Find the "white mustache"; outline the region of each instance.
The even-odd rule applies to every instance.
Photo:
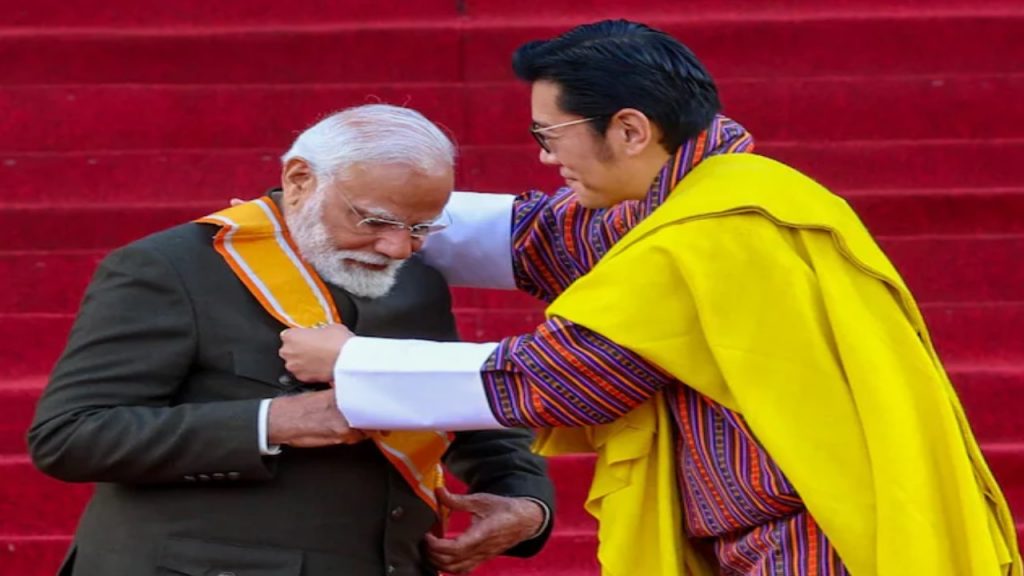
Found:
[[[379,254],[375,254],[358,251],[342,250],[338,250],[334,253],[339,259],[346,260],[350,260],[368,264],[381,266],[385,265],[389,265],[395,262],[400,262],[400,260],[395,260]]]

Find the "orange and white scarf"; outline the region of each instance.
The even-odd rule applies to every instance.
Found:
[[[310,327],[327,323],[339,323],[341,319],[331,295],[312,267],[302,259],[288,231],[283,217],[271,197],[263,197],[201,218],[197,222],[221,226],[213,239],[214,249],[223,257],[239,279],[269,314],[287,327]],[[440,462],[451,441],[452,434],[444,432],[367,432],[369,436],[418,496],[441,517],[434,490],[442,485],[443,477]]]

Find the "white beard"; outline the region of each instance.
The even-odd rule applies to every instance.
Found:
[[[345,290],[354,295],[367,298],[378,298],[387,294],[395,283],[398,271],[406,260],[395,260],[379,254],[350,250],[335,249],[323,220],[323,207],[325,195],[322,190],[317,190],[312,197],[297,211],[290,212],[286,217],[287,226],[302,258],[311,265],[324,280]],[[376,265],[388,265],[384,270],[370,270],[345,261],[350,260]]]

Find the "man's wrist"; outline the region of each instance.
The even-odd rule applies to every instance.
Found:
[[[269,421],[270,413],[270,406],[274,399],[263,399],[260,403],[258,415],[258,443],[260,454],[266,456],[278,455],[281,451],[280,445],[274,445],[270,443],[270,425]]]
[[[542,515],[542,519],[536,531],[527,538],[528,541],[534,539],[545,533],[551,522],[551,511],[548,505],[543,501],[537,498],[526,496],[528,497],[520,497],[520,499],[533,503],[540,509]]]

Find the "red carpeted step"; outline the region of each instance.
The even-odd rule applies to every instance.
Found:
[[[35,469],[26,455],[0,456],[0,469],[3,480],[0,484],[0,534],[33,535],[72,534],[86,502],[92,493],[92,484],[65,483],[46,476]]]
[[[63,485],[39,476],[23,458],[8,458],[0,460],[5,477],[13,479],[4,487],[17,487],[20,479],[29,490],[20,493],[17,499],[18,508],[13,508],[1,517],[0,524],[4,529],[3,534],[15,534],[22,539],[27,535],[33,535],[36,529],[50,530],[42,534],[63,534],[72,532],[76,517],[87,496],[89,488],[83,485]],[[1000,482],[1013,510],[1024,506],[1024,483],[1019,482],[1024,475],[1024,446],[1012,444],[985,445],[986,458]],[[558,565],[560,574],[573,567],[577,567],[589,558],[592,562],[594,541],[592,532],[581,532],[559,523],[557,531],[541,559],[546,560],[539,564],[548,570]],[[570,480],[569,489],[582,493],[587,489],[588,481],[585,476],[575,476]],[[565,478],[560,476],[557,459],[553,468],[553,477],[561,489],[565,489]],[[34,523],[37,518],[50,518],[50,523]],[[31,540],[57,540],[51,536],[36,537]],[[8,554],[18,551],[19,547],[7,545]],[[0,501],[13,503],[16,499],[8,498]],[[504,562],[488,569],[496,571]],[[26,514],[21,510],[33,510],[34,514]],[[559,513],[560,521],[567,510]],[[529,565],[523,564],[521,569],[529,569]],[[590,556],[583,555],[588,548]],[[519,562],[509,562],[516,567]],[[52,490],[39,489],[44,486]]]
[[[459,144],[528,144],[529,102],[521,86],[510,84],[468,86],[448,85],[408,85],[400,86],[369,85],[361,87],[332,85],[286,86],[148,86],[136,85],[7,87],[0,92],[0,151],[39,151],[267,147],[284,150],[294,133],[332,110],[376,99],[415,107],[453,131]],[[721,87],[727,110],[762,140],[841,140],[1014,138],[1024,136],[1024,107],[1016,106],[1016,98],[1024,89],[1024,75],[934,78],[843,78],[724,81]],[[112,120],[133,117],[133,121],[111,131]],[[44,121],[48,130],[37,129]]]
[[[447,0],[422,0],[414,3],[403,0],[348,0],[341,2],[326,0],[310,0],[291,6],[270,0],[253,0],[243,3],[180,2],[170,5],[145,6],[131,0],[112,0],[99,4],[77,1],[53,0],[37,0],[30,3],[20,3],[6,12],[3,25],[9,27],[58,27],[203,26],[217,25],[269,27],[300,24],[313,25],[358,22],[368,25],[382,25],[394,20],[422,20],[425,25],[431,20],[456,16],[505,22],[517,19],[562,17],[580,21],[601,17],[632,18],[665,16],[678,10],[678,3],[673,0],[649,0],[641,6],[624,7],[620,0],[594,0],[583,6],[573,0],[532,0],[528,2],[501,3],[490,0],[466,0],[462,2]],[[798,18],[815,15],[878,13],[980,14],[1014,12],[1020,7],[1014,0],[986,0],[982,2],[966,2],[962,0],[840,0],[824,4],[815,0],[790,0],[768,4],[757,0],[699,0],[688,2],[683,16],[695,18],[776,18],[781,17]]]
[[[757,152],[787,163],[801,170],[834,190],[915,189],[955,186],[970,188],[997,187],[1019,187],[1024,178],[1024,140],[918,140],[827,142],[818,140],[802,142],[781,142],[764,139],[754,132],[758,139]],[[535,143],[517,146],[463,147],[459,184],[464,189],[515,192],[531,188],[553,190],[564,184],[556,169],[538,162],[538,149]]]
[[[698,22],[655,17],[644,19],[689,45],[715,78],[754,77],[775,74],[782,76],[861,75],[999,72],[1020,72],[1006,58],[1024,55],[1024,45],[1018,33],[1024,13],[1019,5],[1011,10],[996,11],[990,17],[975,13],[957,17],[938,17],[919,10],[899,17],[890,13],[877,17],[837,13],[795,20],[790,12],[779,19],[765,18],[757,15]],[[511,26],[468,28],[465,33],[465,78],[471,82],[514,79],[510,64],[513,51],[527,41],[553,37],[582,21],[573,19],[543,22],[536,16],[533,21]],[[975,31],[987,39],[982,46],[948,40]],[[830,4],[819,3],[826,11]]]
[[[69,535],[46,536],[24,536],[15,534],[13,535],[0,535],[0,565],[3,576],[53,576],[57,571],[68,549],[71,539]]]
[[[0,205],[0,245],[5,250],[104,250],[125,244],[157,230],[176,225],[223,208],[226,204],[225,196],[218,201],[200,200],[166,205],[146,204],[141,201],[129,204],[33,204]],[[878,236],[907,235],[1024,234],[1024,220],[1015,215],[1024,213],[1024,188],[1016,189],[980,189],[864,191],[854,190],[843,192],[872,232]],[[70,227],[75,234],[66,234]]]
[[[947,366],[951,379],[955,384],[976,436],[983,442],[1006,442],[1019,438],[1023,431],[1018,408],[1020,392],[1024,387],[1024,365],[1000,367],[979,366],[965,366],[952,364]],[[0,455],[12,455],[23,454],[26,450],[25,436],[34,415],[36,402],[46,382],[44,374],[31,378],[26,378],[20,381],[0,383]],[[569,478],[582,474],[589,474],[586,461],[575,464],[582,472],[561,474]]]
[[[7,455],[0,453],[0,473],[3,480],[0,484],[0,534],[36,535],[73,533],[86,502],[93,492],[91,484],[61,482],[45,475],[34,468],[29,458],[23,454]],[[589,456],[561,456],[550,460],[550,475],[555,484],[558,509],[557,529],[564,533],[578,533],[594,530],[595,522],[582,507],[593,470],[593,458]],[[467,524],[467,519],[457,514],[453,531],[462,531]]]
[[[1013,0],[986,0],[979,2],[967,2],[960,0],[835,0],[825,3],[815,0],[785,0],[768,3],[758,0],[699,0],[687,2],[685,10],[679,10],[679,4],[673,0],[650,0],[625,10],[621,0],[592,0],[583,6],[574,0],[523,0],[508,4],[484,0],[465,0],[466,13],[475,17],[507,20],[513,18],[564,17],[582,13],[586,15],[606,15],[611,18],[633,18],[632,12],[659,14],[681,12],[680,17],[705,18],[734,17],[738,19],[755,18],[786,18],[800,20],[818,15],[880,13],[892,16],[902,14],[989,13],[1020,12],[1020,4]]]
[[[1015,216],[1024,213],[1024,188],[992,188],[964,189],[947,189],[895,190],[846,190],[840,192],[857,212],[875,235],[926,235],[931,234],[960,235],[974,234],[991,235],[1024,233],[1024,219]]]
[[[959,236],[881,237],[879,242],[908,285],[919,303],[936,302],[1003,302],[1024,301],[1024,265],[1020,262],[1024,254],[1024,235]]]
[[[922,309],[938,349],[947,363],[991,363],[1002,365],[1024,362],[1024,348],[1020,343],[1020,326],[1024,324],[1024,302],[1007,303],[925,304]],[[8,313],[0,315],[0,341],[11,344],[0,348],[0,378],[16,378],[48,373],[64,346],[73,316],[69,314],[28,314]],[[543,319],[543,310],[538,306],[534,309],[511,310],[505,309],[459,309],[460,329],[464,338],[470,341],[494,341],[503,337],[533,330]]]
[[[46,376],[41,375],[33,378],[26,378],[15,381],[6,381],[0,382],[0,456],[24,454],[27,450],[26,435],[35,412],[35,407],[42,390],[46,383]],[[4,480],[0,480],[1,487]]]
[[[418,82],[449,82],[461,80],[459,36],[446,27],[428,28],[412,21],[387,29],[353,22],[340,29],[320,27],[300,31],[273,29],[258,31],[235,28],[205,30],[187,27],[176,32],[123,30],[77,32],[66,30],[0,33],[0,60],[20,63],[0,69],[0,84],[120,83],[159,84]],[[430,49],[411,50],[409,46],[422,46]]]
[[[567,534],[555,533],[543,551],[532,559],[498,558],[475,570],[472,574],[480,576],[546,576],[554,573],[560,576],[598,576],[599,569],[596,563],[596,537],[592,534]],[[0,564],[3,576],[52,576],[57,570],[70,544],[70,536],[29,536],[12,535],[0,537]]]
[[[85,205],[30,205],[0,206],[0,244],[5,251],[28,250],[40,251],[45,250],[65,251],[74,250],[105,250],[123,245],[156,231],[190,221],[228,206],[226,198],[219,203],[208,202],[176,205],[147,205],[142,204],[114,205],[101,203]]]
[[[1024,442],[1020,441],[1021,436],[1019,432],[1016,440],[1012,442],[983,446],[986,459],[1004,494],[1009,504],[1011,512],[1019,525],[1024,518]]]
[[[273,0],[248,0],[244,2],[217,2],[191,1],[168,3],[141,4],[130,0],[111,0],[100,3],[78,0],[36,0],[14,5],[4,12],[3,27],[103,27],[126,28],[137,26],[165,27],[170,26],[206,26],[213,25],[270,27],[301,24],[316,26],[332,23],[359,23],[368,26],[377,26],[395,20],[422,20],[424,25],[432,19],[450,18],[459,14],[456,3],[449,0],[419,0],[412,2],[404,0],[305,0],[301,3],[289,4]]]
[[[66,87],[62,86],[13,87],[0,90],[0,150],[48,150],[81,151],[102,149],[271,147],[284,152],[297,133],[331,112],[349,106],[379,101],[406,105],[416,108],[457,134],[465,133],[462,121],[467,93],[452,86],[386,85],[338,85],[304,86],[190,86],[176,87],[135,85]],[[111,123],[131,116],[134,120],[111,130]],[[46,122],[47,130],[37,129],[41,122]]]
[[[20,63],[0,69],[0,82],[7,84],[111,83],[168,84],[278,83],[495,81],[513,79],[510,63],[513,50],[526,40],[553,36],[586,19],[582,13],[556,23],[549,19],[480,21],[466,18],[386,20],[370,25],[356,20],[310,26],[242,27],[231,22],[222,27],[67,29],[0,30],[0,60]],[[889,13],[835,12],[795,22],[790,18],[680,17],[671,13],[644,19],[687,43],[718,79],[749,77],[936,75],[1020,72],[1015,64],[1024,51],[1017,32],[1024,23],[1024,8],[1008,14],[944,16],[922,12],[895,18]],[[986,42],[950,43],[947,38],[959,34],[986,38]]]
[[[1024,302],[1000,303],[928,303],[921,305],[931,335],[946,364],[990,364],[994,366],[1004,366],[1024,363],[1024,346],[1021,346],[1019,326],[1024,325]],[[464,339],[477,341],[495,341],[504,337],[533,330],[544,318],[542,307],[538,304],[535,308],[511,309],[462,309],[457,312],[465,321]]]
[[[1024,75],[982,76],[938,76],[887,77],[889,76],[725,80],[719,83],[724,112],[742,124],[758,138],[767,141],[922,139],[1006,138],[1024,136],[1024,107],[1016,106],[1015,100],[1024,90]],[[467,98],[470,108],[466,124],[470,132],[461,138],[463,143],[510,144],[528,142],[529,90],[525,84],[473,85]]]
[[[1019,235],[880,237],[879,242],[903,276],[919,302],[1007,302],[1024,301],[1024,268],[1018,262],[1024,252],[1024,233]],[[0,278],[7,278],[7,287],[0,295],[0,313],[72,313],[77,310],[84,289],[106,250],[53,250],[49,251],[0,252]],[[500,294],[495,301],[482,304],[458,304],[468,307],[493,308],[514,308],[517,303]],[[75,222],[69,221],[63,224],[65,230],[75,228]],[[139,236],[159,229],[155,227],[147,230],[137,229]]]
[[[230,149],[25,153],[0,151],[0,181],[4,181],[5,202],[12,204],[41,205],[55,210],[55,219],[64,206],[80,206],[86,204],[113,209],[118,205],[188,204],[223,205],[230,196],[253,197],[280,183],[280,155],[289,143],[284,141],[278,149]],[[861,141],[843,143],[758,141],[758,152],[792,164],[838,192],[855,196],[883,195],[875,206],[894,206],[880,190],[889,190],[900,196],[913,189],[924,195],[933,190],[962,189],[973,195],[982,189],[1000,187],[1006,211],[999,207],[986,213],[990,216],[1002,214],[1003,222],[995,232],[1017,232],[1005,222],[1023,222],[1010,216],[1020,211],[1020,187],[1024,177],[1024,139],[1007,140]],[[515,192],[532,188],[551,191],[563,184],[556,169],[540,164],[535,143],[518,146],[462,146],[459,154],[457,186],[463,189]],[[961,196],[955,207],[948,209],[946,219],[988,207]],[[284,131],[286,141],[294,131]],[[948,195],[957,196],[961,193],[951,190]],[[949,232],[961,232],[956,226]]]
[[[0,253],[0,278],[7,278],[8,287],[0,294],[0,311],[28,313],[73,313],[77,310],[86,286],[102,256],[101,252],[90,251],[86,252],[68,252]]]

